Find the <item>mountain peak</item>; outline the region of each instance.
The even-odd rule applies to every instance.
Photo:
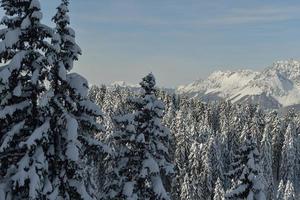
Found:
[[[261,72],[257,72],[252,70],[221,71],[213,72],[206,80],[197,81],[185,86],[178,87],[177,92],[186,94],[192,96],[196,96],[208,101],[219,99],[226,99],[236,103],[248,102],[257,103],[265,105],[268,105],[268,108],[278,108],[282,106],[288,106],[296,104],[300,104],[300,62],[292,59],[285,61],[278,61],[274,63],[272,67],[267,68]],[[271,101],[269,102],[260,102],[262,101]]]

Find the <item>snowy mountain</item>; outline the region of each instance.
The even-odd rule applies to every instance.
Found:
[[[124,81],[116,81],[112,82],[109,86],[116,86],[123,87],[126,88],[124,87],[135,88],[140,88],[140,85],[138,84],[130,84]]]
[[[261,107],[269,109],[275,109],[300,104],[300,62],[292,60],[287,61],[280,61],[276,62],[270,67],[260,72],[250,70],[228,71],[218,71],[213,73],[205,80],[199,80],[187,85],[177,87],[177,93],[182,94],[186,94],[192,97],[198,97],[206,101],[211,101],[223,99],[230,100],[234,103],[243,103],[247,102],[252,103],[258,103]]]

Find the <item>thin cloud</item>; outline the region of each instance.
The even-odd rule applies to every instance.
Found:
[[[206,24],[227,25],[241,24],[258,23],[267,23],[274,22],[291,20],[300,18],[299,11],[300,7],[259,7],[261,8],[243,9],[233,9],[231,12],[224,16],[213,19],[208,20]]]
[[[82,13],[76,16],[78,19],[89,22],[96,23],[120,24],[124,24],[140,26],[184,26],[193,27],[206,26],[239,25],[243,25],[251,23],[253,24],[268,23],[284,21],[296,19],[300,19],[299,7],[273,7],[255,7],[247,9],[243,8],[233,9],[221,14],[218,16],[205,16],[199,15],[199,18],[189,16],[188,13],[186,18],[176,19],[168,18],[165,16],[147,16],[142,14],[134,15],[118,15],[110,16],[92,15],[88,13]]]

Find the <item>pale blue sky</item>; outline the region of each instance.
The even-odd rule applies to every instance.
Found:
[[[132,83],[137,83],[147,73],[151,71],[155,74],[160,85],[169,87],[187,83],[199,78],[205,77],[214,70],[237,69],[248,68],[258,70],[270,65],[277,60],[293,58],[300,59],[300,0],[253,0],[249,1],[233,0],[72,0],[70,16],[73,28],[76,30],[78,42],[83,50],[83,54],[76,66],[76,71],[83,73],[92,84],[110,83],[117,79]],[[55,7],[60,0],[41,0],[46,22],[55,12]]]

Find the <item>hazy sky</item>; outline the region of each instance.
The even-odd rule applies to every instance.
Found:
[[[76,71],[83,73],[92,84],[110,83],[116,80],[123,80],[130,83],[137,83],[147,73],[151,71],[156,75],[159,84],[167,87],[188,83],[196,79],[205,77],[214,70],[237,69],[248,68],[259,70],[277,60],[293,58],[300,59],[300,0],[253,0],[249,1],[233,0],[71,0],[71,11],[70,15],[73,28],[76,30],[78,43],[82,48],[83,54],[76,66]],[[46,22],[55,12],[55,8],[59,0],[41,0]]]

